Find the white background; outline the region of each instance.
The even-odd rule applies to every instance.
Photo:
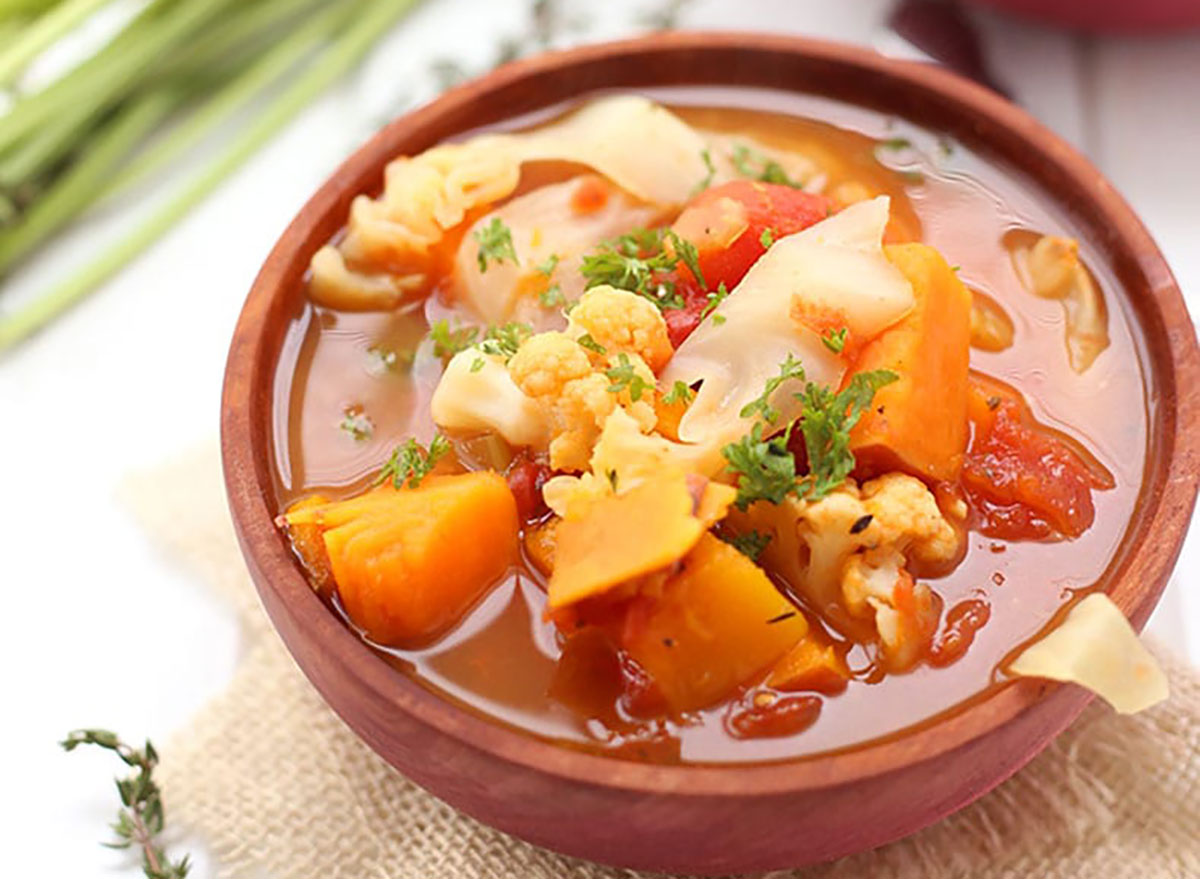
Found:
[[[448,56],[477,71],[487,65],[497,38],[525,30],[526,0],[433,0],[386,38],[366,65],[312,108],[145,256],[51,329],[0,361],[0,474],[0,576],[6,599],[0,643],[4,719],[0,726],[5,781],[0,799],[0,875],[77,877],[136,875],[121,855],[99,848],[116,801],[108,780],[115,767],[107,754],[62,754],[54,744],[67,729],[87,725],[112,727],[131,737],[165,738],[224,684],[238,659],[238,636],[230,612],[150,545],[115,494],[123,477],[215,437],[225,350],[243,297],[266,252],[286,223],[338,161],[395,111],[432,93],[429,60]],[[1093,40],[986,15],[976,16],[989,59],[1020,102],[1090,156],[1138,210],[1168,256],[1195,313],[1200,301],[1200,171],[1200,36]],[[888,0],[789,2],[785,0],[698,0],[683,10],[683,27],[788,31],[870,44],[889,52],[902,51],[884,26]],[[1200,549],[1194,536],[1150,628],[1200,662],[1200,596],[1194,588]],[[87,224],[11,284],[0,305],[45,283],[109,238],[113,225],[103,216]],[[625,34],[653,0],[576,4],[590,40]],[[194,875],[209,875],[209,865],[192,840],[201,861]]]

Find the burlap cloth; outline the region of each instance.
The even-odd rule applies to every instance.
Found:
[[[163,749],[162,780],[170,821],[207,843],[222,875],[242,879],[377,879],[518,879],[634,877],[636,873],[596,866],[541,850],[474,822],[410,783],[376,756],[329,710],[292,661],[260,607],[232,534],[214,449],[131,481],[129,500],[163,549],[202,577],[235,607],[244,626],[245,652],[230,685]],[[1158,648],[1171,682],[1171,700],[1137,716],[1120,717],[1096,700],[1064,735],[1019,774],[964,811],[903,841],[823,866],[773,877],[904,877],[992,879],[1023,877],[1085,877],[1089,879],[1181,879],[1200,876],[1200,675]]]

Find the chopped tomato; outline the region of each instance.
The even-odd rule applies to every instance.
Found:
[[[1113,488],[1112,475],[1082,447],[1065,435],[1037,421],[1019,392],[997,380],[972,373],[968,398],[968,415],[972,430],[962,476],[963,485],[980,521],[979,530],[986,535],[1003,539],[1031,539],[1052,540],[1080,536],[1092,523],[1095,515],[1091,491]]]
[[[753,700],[749,706],[735,706],[726,717],[726,726],[732,736],[739,739],[778,737],[793,735],[811,726],[821,713],[822,701],[819,697],[807,695],[774,698],[759,704]],[[758,696],[771,695],[759,692]]]
[[[930,664],[936,667],[943,667],[951,664],[963,656],[972,643],[976,634],[990,619],[990,605],[984,599],[967,599],[953,606],[946,616],[945,626],[933,645],[929,657]]]
[[[834,203],[826,197],[784,185],[745,180],[738,180],[705,190],[684,209],[672,228],[697,248],[697,261],[705,283],[702,287],[689,269],[682,265],[667,276],[684,300],[684,307],[663,311],[671,341],[676,348],[698,325],[703,312],[710,303],[709,294],[723,284],[730,292],[765,251],[764,234],[769,232],[769,239],[777,239],[800,231],[824,219],[834,211]]]

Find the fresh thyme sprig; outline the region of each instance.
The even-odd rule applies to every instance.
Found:
[[[165,816],[160,789],[153,779],[153,771],[158,762],[158,754],[148,739],[140,751],[122,741],[115,733],[100,729],[83,729],[70,732],[60,744],[67,753],[82,745],[93,745],[112,751],[128,766],[136,770],[131,776],[116,779],[116,785],[122,805],[112,826],[117,839],[104,845],[118,849],[128,849],[135,846],[141,851],[143,872],[148,879],[185,879],[190,869],[189,857],[185,856],[177,861],[171,861],[158,840],[164,826]]]

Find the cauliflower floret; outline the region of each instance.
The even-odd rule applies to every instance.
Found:
[[[547,481],[543,488],[543,497],[548,507],[560,516],[567,517],[575,504],[587,504],[616,490],[626,491],[640,484],[650,477],[670,470],[703,474],[715,465],[706,458],[711,454],[700,447],[676,443],[658,435],[645,433],[647,428],[622,407],[616,407],[606,419],[589,461],[589,471],[579,476],[556,476]]]
[[[434,422],[444,428],[467,430],[492,430],[515,446],[542,446],[548,435],[546,420],[540,406],[514,384],[500,356],[486,354],[472,348],[458,353],[449,362],[430,400],[430,409]]]
[[[637,356],[656,372],[664,366],[673,353],[665,322],[658,308],[646,299],[631,292],[604,285],[588,290],[580,299],[570,313],[566,333],[572,340],[587,333],[610,356],[622,352]]]
[[[594,366],[585,349],[565,333],[550,332],[533,336],[524,342],[509,363],[509,372],[517,387],[540,404],[550,426],[551,438],[549,448],[551,466],[556,469],[578,471],[586,469],[593,447],[608,416],[619,407],[623,407],[643,432],[652,430],[657,418],[654,406],[653,374],[637,354],[608,354],[598,357],[600,363]],[[618,357],[644,385],[635,395],[629,382],[623,389],[611,390],[616,383],[604,372],[618,365]]]
[[[871,624],[878,635],[889,665],[895,670],[911,666],[933,633],[938,613],[932,592],[923,584],[915,583],[906,566],[911,562],[930,564],[950,562],[961,548],[961,536],[942,515],[931,492],[915,477],[893,472],[859,486],[850,480],[818,502],[790,498],[779,506],[760,501],[744,514],[735,514],[732,520],[740,530],[756,529],[773,535],[761,559],[803,593],[835,626]]]

